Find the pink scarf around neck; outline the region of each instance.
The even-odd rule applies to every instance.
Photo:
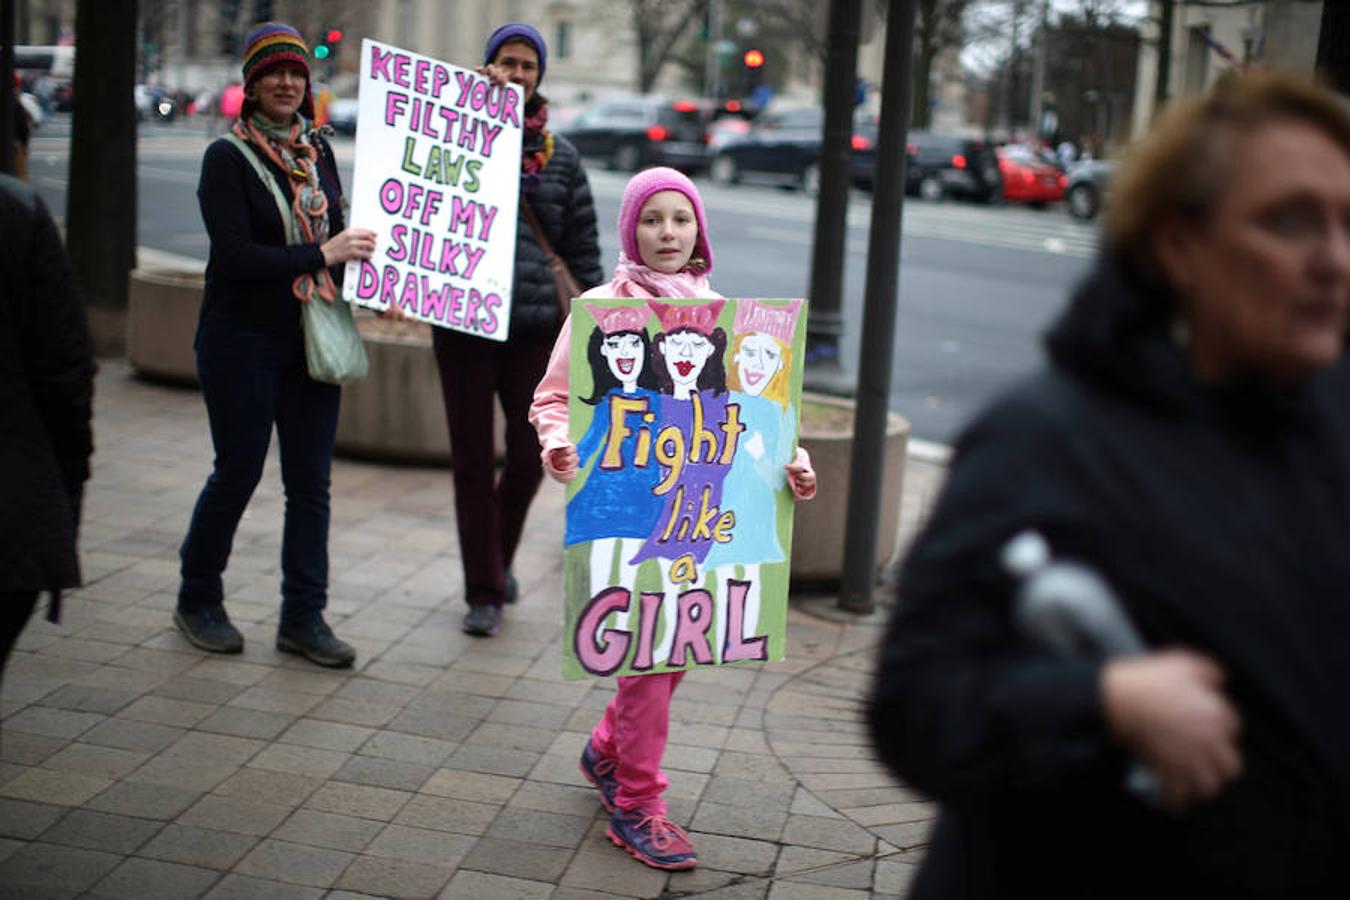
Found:
[[[621,251],[610,285],[615,297],[647,298],[714,297],[719,296],[711,289],[707,276],[703,274],[697,274],[686,269],[674,274],[661,273],[642,264],[631,260]]]

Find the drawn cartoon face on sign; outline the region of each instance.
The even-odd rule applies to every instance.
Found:
[[[605,359],[611,373],[624,387],[625,391],[631,392],[645,364],[645,347],[638,334],[631,332],[621,332],[604,336],[600,346],[600,353]]]
[[[701,333],[690,330],[682,330],[663,336],[660,340],[669,375],[674,383],[676,396],[686,396],[697,389],[698,379],[714,350],[712,342]]]
[[[737,368],[743,390],[751,396],[761,396],[784,364],[782,347],[776,339],[765,334],[755,333],[744,336],[733,360]]]

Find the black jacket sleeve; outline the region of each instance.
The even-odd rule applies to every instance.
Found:
[[[94,364],[93,346],[84,311],[75,288],[73,274],[58,231],[40,198],[36,202],[28,270],[32,278],[28,295],[37,301],[24,306],[23,349],[37,408],[53,448],[73,508],[78,511],[83,484],[89,476],[89,460],[93,450],[91,423]]]
[[[1099,671],[1093,662],[1058,657],[1018,631],[1013,616],[1015,583],[998,565],[1002,544],[1021,528],[1038,527],[1058,546],[1058,537],[1080,530],[1070,491],[1046,479],[1042,473],[1067,465],[1052,431],[1026,408],[1008,409],[977,426],[959,446],[944,495],[902,569],[897,609],[880,652],[879,666],[868,712],[874,742],[884,762],[915,787],[945,802],[978,804],[1004,793],[1030,793],[1119,778],[1124,764],[1108,733],[1099,702]]]
[[[323,267],[323,256],[318,243],[288,244],[283,238],[273,242],[255,239],[257,222],[275,222],[276,235],[283,236],[284,228],[271,193],[236,147],[224,140],[218,140],[208,147],[203,161],[198,193],[203,220],[210,238],[214,262],[221,276],[236,281],[286,280]]]
[[[579,162],[572,177],[569,193],[571,201],[566,209],[561,241],[557,251],[560,257],[567,263],[569,270],[586,290],[601,283],[606,279],[601,264],[597,220],[592,192],[583,166]]]

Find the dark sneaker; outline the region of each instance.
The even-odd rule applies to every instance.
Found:
[[[486,603],[470,604],[469,612],[464,616],[462,623],[462,631],[467,634],[485,637],[490,637],[496,635],[500,623],[501,613],[500,607],[494,604]]]
[[[518,583],[512,574],[509,571],[505,573],[505,584],[504,603],[509,604],[514,604],[518,601],[519,592]]]
[[[219,605],[196,611],[174,610],[173,621],[190,643],[201,649],[216,653],[237,654],[242,652],[244,644],[243,636],[231,623],[223,607]]]
[[[617,762],[613,758],[603,756],[593,748],[589,738],[580,759],[580,769],[587,778],[599,791],[602,804],[605,810],[612,813],[615,809],[614,797],[619,787],[619,783],[616,774]]]
[[[320,619],[310,623],[295,625],[282,624],[278,630],[276,644],[278,650],[301,655],[317,665],[333,668],[348,668],[354,663],[356,653],[353,647],[335,636],[329,626]]]
[[[665,870],[682,870],[696,867],[699,861],[686,832],[663,815],[650,815],[641,810],[628,811],[614,810],[606,833],[611,841],[648,866]]]

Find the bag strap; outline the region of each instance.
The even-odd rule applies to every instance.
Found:
[[[270,191],[277,206],[282,223],[288,234],[288,241],[296,241],[295,228],[291,206],[280,190],[273,175],[266,167],[259,156],[248,143],[232,132],[227,132],[223,138],[233,144],[250,164],[263,183]]]
[[[536,239],[550,264],[555,260],[563,262],[554,250],[545,235],[541,223],[538,218],[530,203],[522,198],[521,203],[521,209],[530,225]]]

